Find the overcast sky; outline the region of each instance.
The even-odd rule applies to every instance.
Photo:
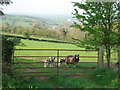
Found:
[[[41,14],[70,14],[74,11],[73,4],[70,2],[81,2],[81,0],[10,0],[14,2],[10,5],[6,6],[4,6],[4,10],[3,11],[8,14],[11,13],[26,13]]]

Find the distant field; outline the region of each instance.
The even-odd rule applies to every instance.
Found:
[[[41,42],[36,41],[26,40],[22,40],[22,42],[27,46],[18,46],[15,48],[20,49],[69,49],[80,50],[84,50],[84,48],[80,48],[74,45],[70,44],[57,43],[45,42],[39,41]],[[57,52],[55,51],[15,51],[15,56],[57,56]],[[99,52],[95,51],[88,52],[84,51],[60,51],[60,56],[64,56],[71,55],[79,54],[81,56],[97,56],[97,53]],[[84,62],[88,61],[89,62],[96,62],[97,60],[97,58],[80,58],[80,61]],[[46,58],[38,58],[41,59],[48,59],[48,57]]]
[[[59,41],[51,38],[45,38],[41,37],[29,36],[32,38],[41,39],[46,40],[50,40]],[[3,35],[9,35],[16,36],[20,36],[24,37],[24,36],[20,34],[16,34],[12,33],[2,32]]]
[[[15,48],[20,49],[69,49],[80,50],[84,50],[84,48],[81,48],[71,44],[55,43],[47,42],[39,41],[41,42],[36,41],[26,40],[22,40],[22,42],[27,46],[18,46]],[[17,51],[16,50],[15,55],[19,55],[26,56],[24,55],[29,56],[41,56],[39,55],[44,56],[56,56],[57,52],[56,54],[56,51]],[[72,55],[79,54],[81,56],[97,56],[98,52],[93,52],[95,51],[91,52],[87,52],[83,51],[85,52],[79,51],[60,51],[60,55],[63,56]],[[80,58],[80,61],[84,62],[88,61],[89,62],[96,62],[97,60],[97,58]],[[112,62],[116,62],[117,58],[117,53],[115,52],[114,54],[112,51],[111,60]],[[20,36],[24,36],[19,34],[4,33],[3,34],[7,35]],[[48,40],[52,40],[54,39],[47,38],[35,37],[31,37],[34,38]],[[39,58],[42,59],[49,59],[47,58]],[[105,59],[106,61],[106,58]]]

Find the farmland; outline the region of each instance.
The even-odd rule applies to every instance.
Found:
[[[76,45],[69,44],[57,43],[45,42],[39,41],[41,42],[36,41],[24,40],[21,41],[26,45],[24,46],[19,46],[15,47],[18,49],[67,49],[80,50],[84,50],[84,48],[80,48],[75,46]],[[48,51],[50,50],[46,51],[38,51],[40,50],[32,51],[32,50],[28,52],[27,50],[26,51],[22,51],[16,50],[15,52],[15,56],[55,56],[57,55],[56,51]],[[96,51],[89,52],[87,51],[88,52],[84,51],[60,51],[59,55],[62,56],[72,55],[79,54],[81,56],[97,56],[98,52]],[[81,61],[85,61],[83,60],[90,62],[96,62],[97,60],[97,58],[89,58],[85,60],[85,58],[81,58],[80,62]]]
[[[81,58],[80,56],[80,61],[77,66],[77,68],[73,68],[71,64],[68,69],[63,63],[60,67],[66,67],[64,68],[59,68],[59,77],[56,77],[58,70],[57,72],[57,68],[50,68],[48,65],[47,68],[44,68],[44,65],[43,60],[45,60],[49,58],[47,57],[37,57],[19,58],[17,57],[13,60],[15,60],[14,68],[16,68],[14,73],[15,77],[17,76],[16,80],[14,77],[14,79],[7,76],[3,76],[4,78],[3,86],[4,84],[5,86],[8,80],[12,81],[5,87],[18,87],[27,88],[25,87],[32,88],[38,88],[36,87],[43,88],[51,88],[60,87],[64,88],[67,87],[72,88],[76,87],[80,88],[85,87],[91,88],[110,87],[117,87],[117,85],[116,72],[112,71],[106,70],[97,71],[96,69],[92,70],[93,69],[81,68],[84,67],[94,67],[98,64],[94,63],[81,63],[84,62],[97,62],[97,58]],[[45,42],[41,41],[23,40],[22,38],[22,42],[25,44],[22,46],[16,46],[16,49],[67,49],[80,50],[84,50],[84,48],[80,48],[75,46],[76,45],[60,43]],[[57,52],[55,51],[27,51],[15,50],[14,56],[57,56]],[[79,54],[81,56],[97,56],[98,52],[96,51],[91,52],[83,51],[60,51],[60,55],[63,56]],[[70,76],[71,77],[61,76],[62,75],[82,75],[90,75],[92,76],[79,77],[81,76],[76,77]],[[19,80],[19,75],[21,79],[21,76],[28,76],[31,78],[26,78]],[[73,80],[74,82],[75,83],[70,86],[69,85]],[[40,75],[53,75],[51,76],[42,76]],[[24,83],[24,79],[27,82],[29,83],[27,84]],[[19,84],[17,84],[21,82],[25,84],[24,85]],[[111,73],[109,76],[105,73]],[[23,64],[19,62],[23,62],[25,64]],[[40,83],[40,82],[42,82],[44,83]],[[29,76],[34,76],[32,77]],[[111,76],[111,80],[110,78]],[[101,81],[102,79],[102,83]],[[34,85],[33,83],[34,81]],[[106,79],[103,79],[104,78]],[[95,83],[96,82],[98,83]],[[38,84],[39,83],[39,86]]]
[[[4,5],[12,4],[14,6],[9,8],[7,12],[5,7],[5,12],[1,7],[0,14],[1,18],[0,19],[1,24],[0,26],[0,30],[2,30],[3,34],[0,34],[2,36],[1,43],[2,48],[0,50],[2,50],[1,65],[2,80],[0,88],[2,88],[6,90],[10,88],[28,88],[32,89],[41,88],[56,88],[54,89],[61,88],[120,88],[120,47],[119,49],[120,41],[120,37],[119,26],[120,28],[119,19],[120,21],[118,14],[120,13],[119,9],[120,4],[119,0],[112,2],[89,2],[85,0],[80,1],[76,2],[74,0],[70,1],[62,2],[62,0],[59,2],[54,0],[54,1],[50,0],[50,2],[46,1],[29,1],[31,2],[25,1],[26,2],[21,1],[17,2],[10,0],[2,0],[0,3],[4,9]]]

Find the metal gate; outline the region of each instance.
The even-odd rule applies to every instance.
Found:
[[[62,49],[16,49],[14,55],[14,61],[13,59],[14,69],[17,71],[21,72],[24,77],[28,77],[35,76],[33,77],[48,76],[52,76],[56,75],[58,76],[62,75],[69,76],[89,76],[90,74],[94,69],[98,67],[98,59],[99,55],[98,50],[78,50]],[[80,56],[80,60],[76,67],[74,67],[71,65],[68,67],[66,67],[66,65],[64,63],[59,66],[58,67],[59,61],[60,59],[67,56],[67,55],[71,55],[69,54],[76,55],[74,54],[79,54]],[[55,62],[54,61],[55,66],[51,67],[47,66],[48,67],[44,67],[44,60],[48,59],[50,57],[56,57]],[[30,52],[31,50],[31,54]],[[94,57],[93,55],[94,53]],[[95,58],[95,62],[94,60]],[[49,55],[50,54],[52,55]],[[88,60],[89,59],[91,60]]]

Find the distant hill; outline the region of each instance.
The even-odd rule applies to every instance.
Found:
[[[71,25],[73,21],[73,20],[72,16],[68,15],[62,15],[58,16],[60,15],[56,15],[48,16],[50,15],[46,16],[38,16],[40,17],[36,16],[37,17],[33,16],[19,15],[7,15],[3,16],[3,20],[2,18],[4,24],[7,23],[12,26],[17,26],[28,27],[32,25],[34,23],[39,23],[39,26],[43,28],[46,28],[53,29],[53,27],[61,26],[66,25]]]
[[[44,21],[46,20],[42,18],[30,17],[32,16],[18,15],[5,15],[5,17],[4,15],[2,19],[4,24],[7,23],[12,26],[17,26],[28,27],[32,25],[32,23],[36,23],[34,22],[40,23],[43,27],[45,23]]]

